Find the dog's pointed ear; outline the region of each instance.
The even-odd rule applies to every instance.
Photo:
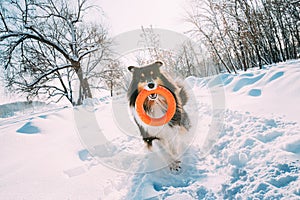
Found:
[[[129,66],[128,69],[130,72],[135,72],[133,71],[137,68],[134,66]]]
[[[157,61],[155,62],[156,66],[158,66],[159,68],[163,65],[165,64],[161,61]]]

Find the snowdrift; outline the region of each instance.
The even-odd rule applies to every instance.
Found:
[[[110,154],[103,154],[101,158],[93,156],[84,143],[78,132],[78,120],[74,120],[74,108],[59,108],[47,111],[41,110],[18,117],[10,117],[0,120],[0,199],[136,199],[289,199],[300,199],[299,163],[300,155],[300,60],[295,60],[266,67],[262,70],[255,69],[235,75],[231,74],[221,74],[217,76],[205,78],[190,77],[186,80],[190,85],[198,103],[194,108],[197,112],[198,122],[195,137],[189,148],[182,157],[183,162],[182,171],[175,173],[171,172],[166,168],[144,171],[158,165],[162,162],[157,154],[149,154],[143,147],[143,142],[135,135],[126,134],[115,124],[112,108],[111,99],[106,96],[93,100],[87,101],[85,106],[76,109],[86,109],[96,117],[100,129],[104,132],[106,137],[114,145],[110,150]],[[124,152],[141,155],[141,159],[137,160],[133,159],[123,160],[119,163],[131,170],[122,170],[111,162],[112,158],[122,158]]]
[[[21,101],[19,102],[17,102],[0,105],[0,118],[7,118],[12,117],[18,115],[18,113],[34,112],[36,110],[40,110],[42,106],[43,107],[47,105],[43,102],[35,101],[31,102]]]

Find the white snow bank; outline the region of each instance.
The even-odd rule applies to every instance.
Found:
[[[34,112],[20,117],[11,117],[0,121],[0,199],[47,199],[147,199],[300,199],[300,129],[299,125],[300,79],[300,60],[267,67],[263,70],[254,70],[236,75],[224,74],[202,79],[191,77],[187,80],[192,87],[198,103],[194,110],[198,112],[197,134],[187,152],[182,157],[182,171],[173,174],[166,168],[153,171],[142,172],[163,162],[157,153],[148,154],[139,136],[132,133],[127,133],[116,124],[114,114],[118,114],[118,109],[113,111],[110,97],[103,97],[86,101],[84,105],[76,110],[84,109],[97,120],[99,130],[103,132],[112,145],[107,155],[104,150],[101,158],[94,157],[78,133],[78,120],[82,119],[80,126],[88,135],[93,129],[89,126],[83,127],[92,121],[82,116],[75,120],[73,108],[59,108],[55,110]],[[124,161],[124,152],[139,155],[139,160],[129,159]],[[136,170],[131,171],[119,170],[120,166]]]
[[[24,113],[26,114],[30,112],[34,112],[36,110],[41,110],[43,106],[44,108],[46,105],[46,103],[37,101],[30,102],[28,101],[18,101],[20,102],[16,102],[4,104],[0,105],[0,118],[8,118],[17,115],[21,115],[19,114]]]
[[[263,70],[251,69],[246,72],[239,72],[239,74],[222,74],[212,77],[198,79],[193,77],[188,78],[193,87],[195,92],[200,94],[205,97],[207,103],[211,103],[211,88],[218,86],[222,88],[226,96],[226,108],[234,110],[244,111],[248,111],[259,116],[267,116],[272,117],[272,115],[279,115],[284,116],[288,119],[300,123],[300,108],[299,104],[300,100],[300,60],[293,60],[285,63],[281,63],[270,66],[265,66]]]

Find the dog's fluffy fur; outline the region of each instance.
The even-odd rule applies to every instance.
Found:
[[[128,90],[128,97],[129,103],[135,122],[139,129],[144,141],[149,149],[151,150],[153,145],[154,145],[163,150],[164,157],[168,163],[171,170],[176,170],[177,172],[180,168],[180,157],[184,148],[184,139],[186,135],[191,127],[189,118],[183,107],[188,102],[188,96],[184,87],[165,74],[161,69],[163,63],[159,61],[142,67],[129,66],[128,69],[132,74],[132,80]],[[139,92],[143,89],[151,90],[158,86],[163,86],[169,90],[173,95],[176,101],[176,111],[172,119],[166,124],[162,126],[151,126],[146,124],[140,119],[135,110],[135,102]],[[167,107],[164,97],[156,94],[151,94],[145,101],[143,106],[148,115],[155,118],[160,117],[165,114]]]

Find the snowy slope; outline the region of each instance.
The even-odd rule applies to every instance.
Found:
[[[148,154],[139,137],[132,133],[126,133],[116,123],[111,101],[108,97],[87,101],[85,106],[77,108],[56,108],[55,110],[41,111],[35,114],[31,113],[23,116],[0,119],[0,199],[141,199],[286,199],[300,199],[300,114],[300,59],[267,67],[263,70],[254,70],[236,75],[226,74],[202,79],[191,77],[187,79],[199,104],[192,109],[197,110],[198,124],[195,128],[196,134],[190,147],[183,156],[182,172],[174,173],[165,168],[161,168],[163,162],[156,152]],[[87,110],[87,114],[96,115],[99,131],[103,132],[112,145],[107,152],[103,151],[101,156],[91,156],[82,135],[82,129],[88,135],[92,130],[90,126],[83,127],[91,121],[81,113],[81,118],[76,116],[77,110]],[[133,156],[124,158],[124,152]]]

